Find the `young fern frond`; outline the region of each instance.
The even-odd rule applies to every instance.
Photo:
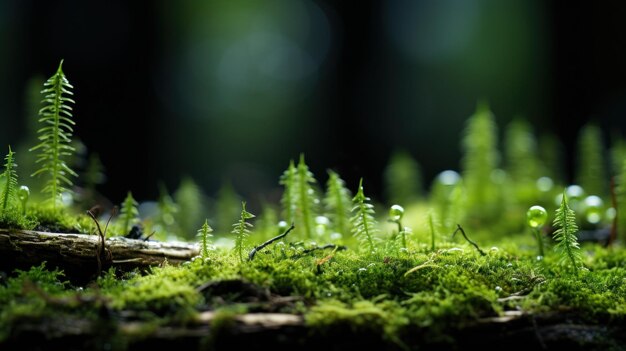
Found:
[[[576,235],[578,228],[575,221],[575,212],[569,208],[567,201],[567,197],[564,191],[560,207],[556,211],[555,218],[553,224],[557,229],[554,233],[553,237],[557,243],[553,249],[560,255],[560,264],[571,264],[572,268],[577,271],[582,265],[582,259],[579,244]]]
[[[120,213],[121,225],[120,230],[123,236],[129,233],[133,225],[139,223],[139,213],[137,208],[138,204],[136,200],[133,197],[131,192],[129,191],[122,205]]]
[[[177,213],[179,212],[179,208],[172,198],[169,194],[167,189],[164,184],[160,184],[159,189],[159,196],[157,204],[158,216],[156,217],[155,222],[157,229],[157,233],[163,235],[175,234],[179,233],[178,224],[176,221]]]
[[[313,238],[315,231],[315,214],[317,205],[319,204],[319,200],[316,196],[315,191],[312,186],[316,181],[313,175],[309,170],[304,158],[304,154],[301,154],[297,169],[296,181],[297,187],[297,199],[296,226],[297,228],[299,223],[301,229],[303,228],[307,238]]]
[[[463,177],[466,188],[468,212],[469,216],[480,221],[490,221],[498,217],[501,204],[493,200],[498,198],[498,189],[491,177],[498,164],[499,155],[497,149],[497,132],[494,117],[487,104],[483,103],[478,105],[476,112],[469,118],[463,141],[463,148],[465,153],[463,159]]]
[[[420,198],[422,193],[422,180],[419,163],[407,152],[403,151],[397,151],[392,154],[388,164],[384,172],[386,198],[389,203],[394,204],[408,205]]]
[[[4,212],[13,204],[16,199],[17,183],[17,176],[16,169],[17,165],[15,164],[14,157],[15,154],[9,145],[9,151],[5,158],[5,170],[2,175],[5,181],[3,185],[2,191],[0,193],[0,212]]]
[[[326,208],[327,214],[331,221],[333,230],[347,236],[350,232],[350,211],[352,204],[350,191],[346,188],[345,183],[336,172],[329,170],[329,178],[327,182],[327,189],[324,202]]]
[[[209,251],[209,241],[212,236],[213,229],[208,225],[208,220],[205,219],[205,221],[201,228],[198,231],[198,236],[200,237],[201,241],[201,246],[200,253],[202,258],[204,259],[208,257]]]
[[[250,233],[249,227],[250,229],[253,225],[245,221],[255,217],[252,213],[249,213],[246,209],[246,203],[244,200],[242,203],[242,210],[240,218],[238,222],[233,225],[233,229],[231,233],[236,235],[235,240],[235,244],[234,249],[238,256],[241,264],[244,260],[244,247],[246,243],[246,240]]]
[[[351,219],[353,235],[358,239],[362,246],[367,247],[369,253],[373,253],[376,251],[375,240],[375,235],[378,231],[378,226],[376,221],[373,216],[374,212],[373,205],[369,203],[370,199],[364,195],[364,190],[362,184],[363,180],[361,177],[357,193],[353,199],[353,207],[352,211],[354,214]]]
[[[607,185],[609,182],[606,173],[604,161],[604,149],[601,130],[596,125],[588,124],[583,127],[580,133],[578,144],[578,153],[580,156],[578,161],[577,180],[578,184],[583,187],[587,194],[602,196],[606,196]]]
[[[214,218],[215,230],[217,233],[224,234],[230,232],[232,223],[239,217],[240,213],[238,209],[241,199],[230,181],[224,181],[218,190],[214,207],[215,214]]]
[[[38,130],[40,143],[29,150],[39,152],[36,162],[42,165],[31,176],[37,176],[45,173],[48,177],[42,192],[47,194],[55,209],[62,193],[70,191],[69,187],[73,185],[71,178],[78,176],[67,164],[65,159],[71,157],[75,150],[71,145],[72,134],[75,123],[72,119],[70,103],[75,103],[69,96],[74,94],[70,91],[73,87],[68,81],[62,70],[63,59],[56,73],[44,83],[43,93],[45,106],[39,112],[40,117],[39,122],[45,126]]]
[[[179,208],[179,211],[176,220],[179,225],[181,234],[182,236],[187,237],[191,236],[197,227],[202,223],[203,203],[203,196],[199,186],[190,178],[186,177],[181,182],[178,188],[174,194],[175,201]]]
[[[505,133],[505,147],[506,167],[513,181],[526,184],[531,182],[533,186],[535,182],[540,176],[541,167],[538,162],[537,151],[537,143],[530,126],[526,120],[520,119],[514,119],[507,127]]]
[[[295,222],[296,217],[297,199],[296,178],[297,170],[292,159],[287,169],[280,178],[279,184],[283,185],[284,189],[283,194],[281,199],[281,203],[283,210],[283,215],[286,222],[290,223]]]

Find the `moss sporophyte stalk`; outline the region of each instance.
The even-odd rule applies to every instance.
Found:
[[[102,164],[80,177],[72,170],[74,151],[71,87],[60,64],[55,74],[45,83],[38,144],[32,150],[39,161],[32,184],[21,174],[24,152],[6,148],[0,186],[0,349],[13,349],[37,343],[73,349],[88,349],[95,344],[117,349],[133,349],[170,342],[195,348],[222,348],[247,342],[259,348],[320,349],[332,344],[367,349],[458,349],[468,345],[489,348],[495,343],[515,344],[526,349],[580,345],[594,349],[621,349],[626,315],[626,253],[625,246],[626,160],[619,160],[619,148],[613,145],[613,187],[603,163],[593,159],[605,151],[597,127],[586,127],[580,136],[581,156],[591,167],[581,167],[576,177],[582,185],[566,183],[553,150],[550,135],[537,142],[531,124],[519,118],[507,126],[500,153],[496,118],[486,103],[480,103],[468,122],[462,138],[462,168],[440,172],[426,193],[415,150],[394,152],[384,173],[384,199],[367,197],[368,179],[344,181],[338,171],[328,170],[326,179],[316,178],[301,154],[276,181],[283,189],[281,200],[246,201],[228,179],[214,197],[204,193],[193,179],[181,176],[180,185],[171,193],[161,184],[157,201],[145,201],[124,188],[125,197],[107,203],[121,205],[120,216],[109,216],[112,205],[87,203],[98,197],[84,195],[101,180]]]

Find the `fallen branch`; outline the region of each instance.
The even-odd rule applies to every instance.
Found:
[[[57,267],[66,271],[66,276],[79,280],[93,278],[99,271],[114,267],[121,271],[129,271],[137,268],[142,269],[163,264],[165,262],[172,264],[180,264],[199,254],[198,246],[180,242],[174,243],[138,240],[119,237],[110,238],[103,242],[101,235],[73,234],[64,234],[22,230],[0,229],[0,269],[7,272],[17,268],[24,269],[45,261],[49,267]],[[102,255],[102,249],[106,248],[106,254]]]

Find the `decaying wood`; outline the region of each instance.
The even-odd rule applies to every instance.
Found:
[[[0,270],[9,271],[15,268],[26,268],[46,261],[48,267],[58,267],[66,271],[66,276],[71,277],[86,278],[98,272],[98,259],[102,249],[98,235],[52,233],[33,231],[0,229]],[[137,240],[120,237],[106,239],[105,249],[108,253],[101,262],[102,268],[115,267],[123,271],[159,265],[166,261],[171,264],[180,264],[199,254],[198,246],[179,242],[175,243]]]
[[[194,320],[182,325],[152,325],[139,321],[114,321],[111,315],[98,321],[72,316],[57,316],[50,319],[23,320],[13,326],[11,334],[0,347],[18,347],[22,350],[37,349],[43,344],[53,349],[57,347],[67,350],[82,349],[109,349],[114,335],[121,340],[128,350],[161,349],[250,349],[293,350],[392,349],[417,349],[428,348],[448,350],[457,349],[479,349],[488,350],[505,348],[515,350],[554,349],[582,350],[591,349],[603,349],[611,342],[623,342],[626,329],[622,323],[600,324],[587,324],[568,314],[529,315],[518,313],[509,313],[499,317],[480,320],[464,328],[451,330],[447,341],[428,340],[429,329],[415,329],[403,347],[385,340],[379,335],[370,331],[366,333],[340,327],[323,334],[307,326],[303,316],[280,313],[251,313],[234,316],[228,323],[218,322],[217,313],[210,311],[200,313]]]

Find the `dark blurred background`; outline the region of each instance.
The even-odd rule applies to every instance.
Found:
[[[626,128],[626,3],[526,0],[401,0],[352,2],[332,0],[204,1],[50,1],[0,0],[0,145],[17,144],[28,134],[29,82],[37,82],[52,75],[63,57],[64,71],[75,88],[75,134],[91,152],[99,153],[109,180],[98,189],[116,203],[130,190],[141,200],[157,198],[159,181],[173,191],[184,175],[194,178],[208,194],[214,194],[223,181],[231,181],[238,192],[249,198],[276,193],[280,173],[303,151],[316,177],[325,182],[328,167],[337,170],[354,190],[360,176],[365,176],[368,193],[380,197],[383,170],[393,149],[405,149],[420,162],[426,182],[443,169],[459,169],[459,136],[478,99],[488,100],[501,128],[516,116],[525,116],[539,133],[554,133],[564,145],[566,170],[572,169],[577,131],[591,119],[603,126],[607,139]]]

